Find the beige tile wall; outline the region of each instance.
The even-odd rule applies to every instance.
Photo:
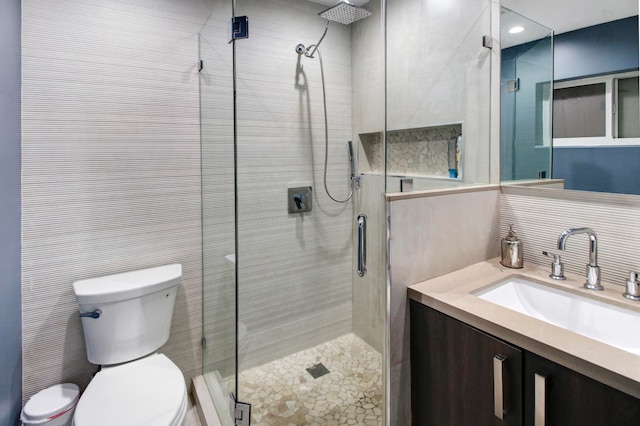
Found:
[[[227,42],[231,1],[225,0],[217,3],[212,9],[210,17],[200,33],[200,56],[203,61],[200,86],[202,157],[202,180],[203,184],[202,203],[203,231],[203,331],[207,344],[204,350],[203,367],[204,373],[218,370],[224,378],[235,372],[235,316],[236,312],[235,297],[235,266],[230,257],[235,251],[234,145],[233,110],[233,78],[232,45]]]
[[[243,332],[240,343],[239,368],[243,370],[320,343],[352,330],[351,236],[353,231],[353,201],[343,204],[330,201],[323,188],[324,140],[324,116],[319,58],[299,57],[295,51],[296,44],[316,44],[325,29],[325,21],[316,15],[324,6],[305,1],[273,0],[258,1],[237,1],[236,14],[250,17],[250,38],[236,41],[238,130],[238,302],[239,326]],[[205,314],[205,329],[208,336],[207,357],[212,369],[229,370],[231,353],[222,349],[233,341],[234,317],[229,315],[233,295],[226,291],[233,282],[233,265],[223,259],[234,250],[232,236],[233,198],[231,133],[226,125],[230,103],[223,102],[230,97],[223,80],[228,79],[229,46],[226,40],[211,35],[207,29],[205,40],[207,77],[203,82],[204,178],[205,236],[205,301],[210,308]],[[328,186],[335,197],[344,198],[348,194],[349,170],[347,159],[347,141],[351,139],[351,27],[333,23],[321,45],[327,91],[329,134]],[[287,210],[287,187],[313,186],[313,212],[289,214]]]
[[[86,361],[83,336],[71,285],[74,280],[176,262],[182,263],[184,276],[177,297],[170,340],[162,349],[183,371],[187,379],[198,372],[201,364],[201,250],[199,118],[197,58],[197,34],[214,2],[202,0],[171,1],[159,0],[63,0],[59,1],[27,0],[22,2],[23,60],[23,195],[23,400],[44,387],[67,380],[86,386],[96,368]]]
[[[416,198],[404,198],[407,194],[387,195],[390,220],[390,278],[391,288],[390,315],[391,327],[390,331],[391,417],[397,425],[410,424],[410,375],[409,352],[409,326],[406,289],[408,285],[441,275],[499,255],[499,187],[494,185],[475,188],[471,187],[409,195]]]
[[[491,2],[486,0],[434,2],[426,2],[422,0],[398,0],[387,2],[387,96],[386,125],[388,131],[462,123],[464,174],[467,183],[489,183],[490,160],[491,90],[491,70],[492,50],[482,47],[482,36],[491,35]]]
[[[367,273],[362,277],[357,276],[357,246],[353,246],[353,264],[352,268],[353,284],[352,298],[353,314],[353,331],[378,351],[383,352],[384,340],[384,324],[386,308],[386,262],[385,253],[386,237],[384,191],[384,174],[371,174],[362,176],[361,190],[356,193],[354,217],[361,213],[367,215]],[[370,171],[360,135],[364,133],[381,133],[384,125],[384,58],[382,22],[382,13],[379,1],[371,1],[364,6],[374,14],[351,25],[352,37],[352,102],[353,120],[352,137],[355,144],[358,173]],[[357,228],[353,228],[353,237],[355,242]]]
[[[560,254],[566,270],[578,274],[585,274],[586,265],[589,259],[589,238],[585,235],[574,235],[567,240],[565,252],[557,250],[557,239],[564,229],[572,227],[590,227],[595,231],[598,239],[598,263],[601,268],[601,276],[604,286],[620,286],[621,294],[630,271],[640,271],[640,252],[637,247],[640,236],[640,196],[554,189],[542,189],[531,187],[504,186],[502,190],[500,209],[501,235],[506,234],[510,223],[523,242],[524,262],[550,266],[551,260],[542,254],[543,250]]]

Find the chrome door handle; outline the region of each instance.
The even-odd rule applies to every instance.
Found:
[[[534,426],[544,426],[546,417],[546,376],[540,375],[542,374],[535,373],[534,380]]]
[[[503,355],[499,354],[493,357],[493,380],[494,402],[494,414],[498,419],[503,420],[505,411],[504,408],[504,385],[503,381],[504,365],[507,358]]]
[[[366,272],[366,224],[367,216],[364,214],[359,214],[357,218],[358,227],[357,236],[357,273],[359,277],[363,277]]]

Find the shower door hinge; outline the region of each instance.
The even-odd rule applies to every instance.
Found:
[[[249,37],[249,31],[248,16],[239,16],[231,18],[231,39],[229,43],[238,39],[245,39]]]
[[[520,79],[518,78],[515,79],[507,81],[507,92],[510,93],[515,92],[519,90],[520,83]]]
[[[198,62],[198,72],[201,72],[203,69],[203,61],[201,58]]]
[[[488,36],[486,35],[482,37],[482,46],[486,48],[492,49],[493,45],[493,40],[491,36]]]
[[[203,336],[201,339],[201,345],[203,349],[206,349],[207,344],[206,339],[207,338]]]
[[[251,404],[236,401],[235,396],[232,392],[230,395],[230,410],[231,414],[235,421],[235,426],[250,426]]]

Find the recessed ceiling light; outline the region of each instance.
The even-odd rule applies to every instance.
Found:
[[[521,26],[515,26],[508,30],[509,33],[514,34],[519,33],[525,30],[525,28]]]

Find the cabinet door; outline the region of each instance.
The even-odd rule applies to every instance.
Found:
[[[412,425],[478,425],[522,425],[522,354],[520,350],[480,331],[412,300],[410,309],[411,349]],[[503,407],[502,420],[495,415]],[[493,361],[495,356],[505,359],[501,362]]]
[[[525,362],[524,366],[525,374],[525,425],[564,426],[568,425],[575,426],[640,426],[640,400],[532,353],[525,352]],[[536,397],[538,406],[536,414]],[[538,378],[536,383],[536,373]]]

